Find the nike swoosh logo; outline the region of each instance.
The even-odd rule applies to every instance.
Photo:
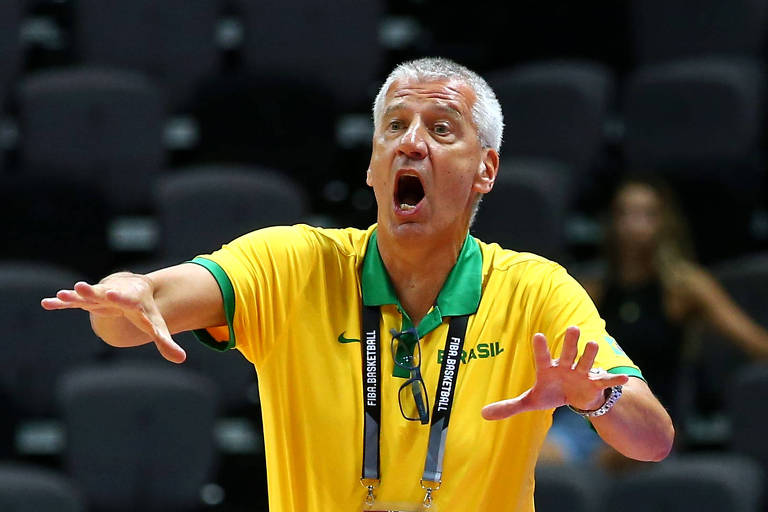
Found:
[[[355,339],[349,338],[344,337],[345,331],[338,336],[338,341],[341,343],[345,343],[360,342],[360,340],[359,339]]]

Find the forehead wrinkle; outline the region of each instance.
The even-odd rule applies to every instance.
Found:
[[[428,106],[427,109],[436,110],[449,114],[455,117],[462,118],[464,117],[458,109],[446,103],[435,103]],[[408,109],[404,101],[400,101],[390,105],[384,110],[384,118],[395,112]]]

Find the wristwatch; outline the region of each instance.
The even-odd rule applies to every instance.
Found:
[[[615,404],[622,395],[622,385],[618,385],[605,390],[605,401],[599,408],[592,410],[584,410],[568,405],[569,408],[574,412],[586,418],[593,418],[601,416],[607,413]]]

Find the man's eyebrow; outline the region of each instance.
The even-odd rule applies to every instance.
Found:
[[[449,105],[445,104],[437,104],[433,106],[435,109],[449,114],[462,119],[463,116],[459,110]]]
[[[397,111],[406,109],[405,108],[405,106],[403,102],[399,102],[388,106],[385,110],[383,114],[384,117],[386,117]]]

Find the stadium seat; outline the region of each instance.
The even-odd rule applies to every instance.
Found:
[[[85,503],[80,494],[69,480],[62,475],[52,471],[32,466],[8,463],[0,463],[0,510],[8,512],[40,512],[45,511],[68,512],[86,512]]]
[[[236,349],[220,353],[207,347],[197,340],[191,332],[183,332],[172,336],[184,349],[188,356],[182,367],[164,360],[153,344],[123,349],[113,349],[109,351],[112,360],[117,364],[126,363],[161,365],[172,370],[179,368],[191,369],[208,378],[216,384],[216,392],[220,405],[220,412],[225,415],[232,416],[259,417],[260,411],[258,404],[258,387],[255,368]]]
[[[626,129],[625,148],[627,159],[632,167],[668,165],[717,161],[747,161],[754,153],[760,136],[763,80],[759,68],[752,65],[725,60],[699,59],[640,68],[629,80],[625,102],[625,115]]]
[[[13,406],[24,417],[53,417],[56,413],[56,380],[65,372],[82,365],[92,364],[101,352],[102,344],[91,332],[87,315],[64,311],[50,312],[43,310],[39,303],[42,298],[51,296],[63,288],[69,288],[78,280],[78,276],[67,271],[44,265],[5,262],[0,264],[0,321],[5,327],[4,341],[0,346],[0,385],[5,393],[13,402]]]
[[[759,197],[763,166],[759,143],[762,129],[763,79],[758,67],[742,63],[709,59],[699,59],[640,68],[629,80],[624,108],[625,126],[624,151],[627,167],[634,172],[660,174],[675,188],[692,225],[693,234],[702,258],[709,262],[735,255],[749,249],[749,220]]]
[[[297,79],[308,85],[321,84],[336,95],[339,104],[344,108],[367,106],[376,93],[371,88],[378,76],[385,55],[379,41],[379,25],[383,12],[383,2],[376,0],[361,2],[350,0],[331,2],[316,2],[309,0],[266,0],[260,1],[234,0],[240,12],[244,30],[244,38],[242,49],[244,64],[250,73],[260,76],[276,75]]]
[[[536,469],[534,501],[537,512],[560,512],[564,510],[571,512],[591,512],[598,509],[604,489],[605,477],[598,471],[587,466],[581,466],[569,465],[561,466],[538,464]]]
[[[153,0],[77,0],[74,4],[74,15],[73,28],[77,55],[84,64],[145,72],[162,85],[167,94],[168,105],[180,108],[194,97],[201,82],[215,72],[218,64],[218,52],[215,41],[215,36],[220,4],[220,0],[165,0],[161,2]]]
[[[185,169],[164,177],[157,182],[155,190],[155,200],[162,231],[161,259],[179,262],[188,260],[198,254],[210,252],[237,237],[258,228],[299,222],[307,212],[307,203],[303,192],[297,184],[275,172],[268,169],[242,166],[216,166],[212,165]]]
[[[640,64],[711,55],[725,57],[748,57],[759,59],[763,52],[768,4],[765,0],[701,0],[695,3],[664,0],[632,0],[630,10],[630,24],[633,34],[636,59]]]
[[[638,469],[617,480],[608,492],[606,500],[601,509],[628,512],[681,512],[685,511],[718,512],[725,510],[732,512],[759,512],[760,508],[760,499],[762,484],[760,467],[751,460],[727,455],[689,455],[675,460],[666,461],[648,468]]]
[[[87,186],[98,184],[115,213],[133,213],[146,211],[151,203],[149,189],[151,176],[161,168],[164,162],[163,140],[164,108],[160,92],[152,83],[141,75],[128,72],[88,69],[44,70],[25,79],[19,87],[19,115],[21,133],[20,162],[25,175],[81,180]]]
[[[260,165],[278,168],[303,182],[315,184],[325,183],[337,155],[336,136],[337,102],[327,84],[307,82],[306,78],[294,78],[232,73],[206,84],[201,93],[201,98],[192,114],[199,121],[200,139],[195,156],[195,162],[233,162],[249,165]],[[311,125],[311,134],[306,128]]]
[[[489,243],[495,242],[508,249],[523,252],[532,252],[551,258],[556,258],[563,255],[565,243],[564,221],[571,194],[570,186],[571,176],[568,168],[556,162],[506,159],[500,170],[493,190],[485,196],[480,206],[476,221],[471,230],[472,234]]]
[[[768,474],[768,442],[761,427],[768,416],[768,366],[764,363],[746,367],[737,372],[728,389],[728,399],[727,408],[731,425],[731,441],[730,446],[734,451],[753,458],[759,462],[764,471],[764,476]],[[768,479],[763,479],[764,484],[768,484]]]
[[[200,508],[200,490],[210,477],[216,461],[213,434],[216,406],[215,392],[210,381],[194,373],[168,369],[121,365],[116,367],[97,367],[73,372],[62,378],[60,398],[67,438],[65,459],[68,471],[95,509],[117,512],[127,511],[188,511]]]
[[[556,61],[526,64],[508,71],[499,71],[488,74],[487,78],[497,95],[505,115],[505,129],[502,153],[505,157],[550,159],[559,161],[578,173],[587,170],[594,165],[603,147],[604,123],[614,95],[614,79],[609,70],[599,64],[579,61]]]
[[[732,399],[732,392],[728,385],[734,377],[749,361],[749,356],[709,325],[695,331],[695,350],[691,363],[694,380],[689,383],[692,403],[687,404],[687,409],[709,415],[725,411]],[[722,263],[713,269],[714,275],[740,307],[763,327],[768,328],[768,311],[765,306],[768,302],[768,254],[762,253],[744,257]]]

